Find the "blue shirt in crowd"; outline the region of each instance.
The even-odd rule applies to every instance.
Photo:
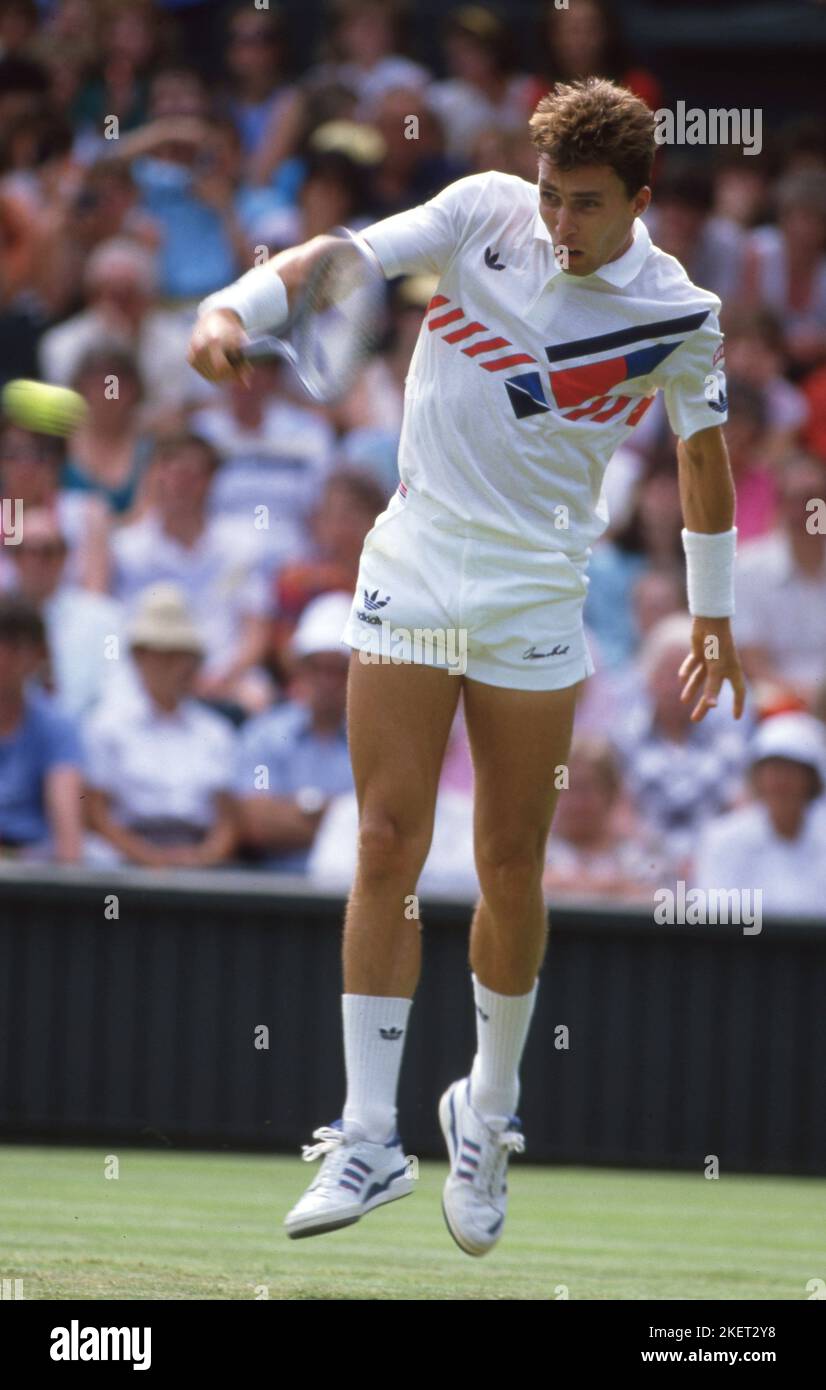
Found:
[[[46,775],[58,766],[81,767],[81,749],[79,736],[72,720],[43,692],[31,690],[25,697],[24,714],[16,730],[10,735],[0,738],[0,840],[22,845],[41,844],[51,837],[45,810],[44,787]]]
[[[240,799],[258,795],[289,796],[305,786],[317,787],[329,797],[353,790],[353,780],[344,720],[335,734],[320,735],[312,729],[312,715],[306,705],[291,701],[249,721],[242,731],[240,757],[235,790]],[[308,849],[268,856],[266,865],[284,872],[305,873],[309,853]],[[262,769],[266,769],[268,787],[261,787]]]

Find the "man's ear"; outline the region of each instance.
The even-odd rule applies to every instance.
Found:
[[[646,185],[641,188],[635,196],[633,205],[635,216],[642,216],[650,204],[652,193],[651,187]]]

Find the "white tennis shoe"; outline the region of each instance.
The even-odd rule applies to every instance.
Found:
[[[451,1171],[444,1185],[442,1206],[446,1224],[457,1245],[469,1255],[480,1256],[488,1252],[501,1236],[507,1209],[507,1164],[511,1152],[522,1153],[526,1147],[520,1121],[516,1116],[486,1121],[473,1109],[470,1099],[470,1078],[463,1078],[451,1085],[442,1096],[439,1105],[439,1119],[448,1149]]]
[[[332,1125],[319,1127],[312,1135],[319,1143],[302,1146],[302,1158],[308,1163],[323,1155],[323,1162],[317,1176],[285,1218],[284,1224],[289,1238],[302,1238],[335,1230],[354,1223],[376,1207],[412,1193],[415,1181],[408,1175],[408,1162],[397,1133],[384,1143],[366,1141],[359,1126],[347,1124],[346,1131],[342,1119],[337,1119]]]

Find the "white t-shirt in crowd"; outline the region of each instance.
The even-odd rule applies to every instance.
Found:
[[[793,842],[780,837],[774,829],[767,809],[761,802],[746,806],[708,824],[700,837],[691,885],[705,889],[762,890],[762,912],[769,914],[817,916],[826,920],[826,803],[822,797],[810,807],[799,836]]]

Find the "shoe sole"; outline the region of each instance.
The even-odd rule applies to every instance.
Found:
[[[451,1171],[455,1161],[455,1156],[452,1143],[451,1130],[450,1099],[458,1082],[451,1085],[441,1098],[438,1112],[440,1124],[447,1147]],[[479,1257],[487,1254],[493,1245],[480,1248],[473,1248],[464,1242],[451,1222],[443,1194],[441,1203],[443,1216],[449,1233],[459,1249],[470,1256]]]
[[[394,1188],[378,1196],[356,1214],[332,1219],[325,1219],[321,1213],[317,1220],[311,1216],[301,1223],[286,1228],[286,1233],[290,1239],[299,1239],[331,1232],[355,1224],[372,1211],[379,1207],[412,1194],[414,1190],[413,1179],[401,1179],[395,1184]]]

